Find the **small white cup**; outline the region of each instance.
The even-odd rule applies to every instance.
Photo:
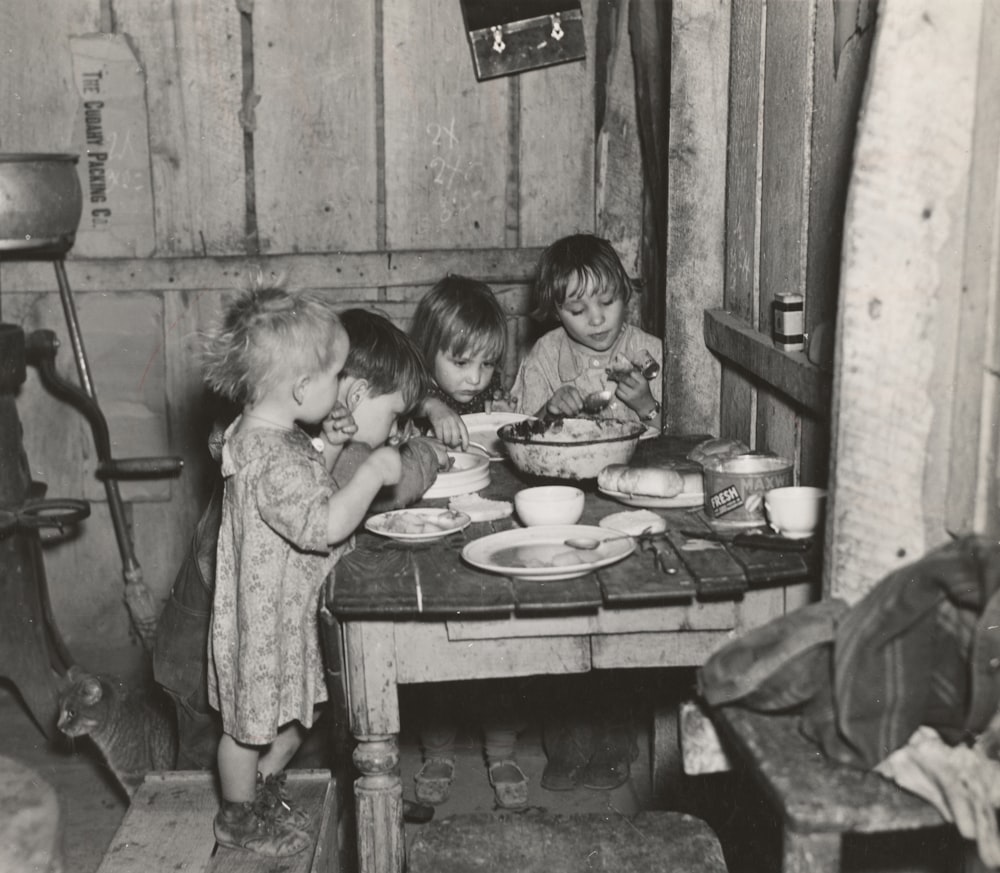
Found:
[[[519,490],[514,497],[515,507],[522,523],[527,526],[570,524],[575,524],[583,514],[585,495],[581,489],[571,486],[538,486]]]
[[[769,526],[778,533],[792,539],[803,539],[813,536],[819,525],[825,503],[826,489],[808,486],[793,486],[768,490],[764,496],[764,505]]]

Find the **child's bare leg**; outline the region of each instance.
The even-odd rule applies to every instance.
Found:
[[[256,791],[256,775],[258,767],[259,751],[258,747],[241,744],[228,734],[223,733],[218,746],[217,758],[222,796],[226,802],[250,802],[254,800]]]
[[[279,729],[276,737],[267,750],[260,758],[256,768],[265,777],[283,770],[301,746],[308,732],[299,721],[293,721]]]

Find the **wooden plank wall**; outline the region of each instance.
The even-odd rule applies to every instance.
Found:
[[[582,0],[589,49],[587,60],[478,84],[457,0],[379,0],[375,3],[165,2],[153,8],[136,0],[44,0],[0,9],[0,79],[17,99],[0,103],[0,152],[86,151],[75,131],[79,102],[73,78],[70,36],[123,33],[144,74],[155,251],[152,257],[105,257],[106,252],[74,248],[66,262],[100,399],[118,456],[180,454],[187,467],[176,481],[129,483],[125,489],[139,563],[156,598],[165,598],[202,505],[211,471],[203,446],[210,415],[191,353],[191,339],[255,266],[287,275],[289,286],[325,288],[344,305],[377,305],[405,328],[422,293],[447,271],[472,274],[493,284],[509,317],[508,377],[535,333],[526,315],[529,281],[541,247],[569,232],[599,230],[614,241],[631,271],[637,267],[642,202],[629,202],[638,172],[627,28],[621,26],[628,3]],[[121,565],[106,507],[94,479],[92,439],[82,417],[46,393],[32,371],[17,403],[35,476],[49,485],[49,496],[94,498],[93,514],[76,536],[47,547],[46,562],[57,620],[73,652],[134,644],[122,601]],[[57,361],[63,374],[76,379],[51,265],[7,260],[0,264],[3,320],[53,330],[65,341]],[[614,71],[605,85],[604,132],[595,129],[596,37],[600,7],[612,20]],[[595,141],[607,144],[599,191],[595,182]]]
[[[851,183],[845,235],[834,396],[836,461],[831,479],[833,500],[827,520],[826,582],[830,593],[854,602],[886,574],[947,541],[950,535],[974,532],[1000,536],[1000,511],[997,500],[998,414],[997,321],[1000,310],[1000,184],[1000,17],[995,3],[970,0],[942,12],[934,3],[887,0],[882,6]]]
[[[716,256],[724,261],[724,308],[758,330],[765,345],[771,333],[771,305],[778,292],[798,292],[806,298],[806,326],[809,331],[832,319],[836,309],[841,228],[858,107],[866,78],[875,4],[862,0],[842,2],[754,1],[732,6],[727,56],[712,55],[712,63],[728,67],[728,153],[726,183],[724,250]],[[725,364],[721,373],[720,434],[745,441],[752,447],[794,459],[800,484],[827,484],[829,425],[825,418],[797,404],[748,371]]]

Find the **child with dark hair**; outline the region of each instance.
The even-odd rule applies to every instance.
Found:
[[[536,342],[521,364],[512,390],[518,411],[534,415],[578,415],[584,410],[584,398],[599,391],[611,400],[598,416],[642,422],[658,430],[662,427],[661,392],[662,341],[625,321],[633,284],[610,242],[590,234],[575,234],[558,239],[541,254],[533,289],[535,317],[558,325]],[[613,789],[627,781],[631,762],[637,753],[628,707],[618,684],[599,674],[580,678],[581,687],[554,705],[544,727],[543,738],[548,760],[540,782],[547,790],[569,790],[580,784],[593,789]]]
[[[410,333],[432,377],[431,387],[420,412],[426,428],[450,447],[468,448],[468,432],[460,416],[465,414],[487,412],[504,399],[501,372],[506,346],[506,318],[492,290],[485,283],[462,276],[450,275],[435,284],[418,303]]]
[[[417,348],[409,337],[384,316],[371,310],[357,308],[340,312],[340,319],[350,339],[350,348],[341,376],[338,398],[351,414],[357,428],[335,464],[332,474],[335,481],[347,481],[372,450],[387,443],[399,446],[402,469],[400,481],[381,490],[372,503],[371,511],[385,511],[403,507],[417,501],[434,482],[440,469],[446,467],[449,459],[444,445],[437,439],[408,435],[400,426],[400,422],[413,414],[426,399],[431,380]]]
[[[560,239],[548,247],[540,257],[534,288],[534,317],[559,325],[539,339],[521,363],[512,391],[519,411],[534,415],[578,415],[583,409],[583,399],[589,394],[607,391],[612,401],[600,412],[601,417],[640,421],[660,430],[662,420],[661,395],[662,341],[627,322],[627,305],[632,293],[632,283],[610,242],[589,234],[576,234]]]

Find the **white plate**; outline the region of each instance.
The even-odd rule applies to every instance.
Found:
[[[365,521],[365,528],[371,532],[401,541],[416,542],[438,539],[462,530],[472,522],[468,514],[437,508],[413,508],[382,513],[371,517]],[[436,520],[443,517],[453,523],[446,529],[416,532],[408,532],[404,529],[390,529],[394,527]]]
[[[652,426],[647,426],[646,430],[639,438],[640,442],[646,440],[660,436],[660,431]]]
[[[534,420],[534,416],[518,413],[497,412],[493,413],[475,413],[462,416],[462,420],[466,424],[470,441],[481,445],[489,454],[490,460],[499,460],[505,458],[503,442],[497,437],[497,430],[506,424],[515,423],[528,419]]]
[[[492,534],[469,543],[462,549],[462,557],[471,565],[487,571],[530,580],[551,581],[574,578],[585,575],[598,568],[616,563],[631,554],[637,545],[633,538],[621,538],[621,533],[594,525],[543,525]],[[569,537],[582,537],[600,540],[614,539],[592,551],[576,549],[564,544]],[[582,562],[568,565],[552,565],[551,559],[570,553]],[[529,562],[538,561],[539,566],[524,566]]]
[[[599,487],[600,492],[626,505],[644,508],[689,508],[704,505],[705,496],[703,492],[684,493],[668,498],[663,498],[625,493]]]
[[[478,452],[448,452],[453,463],[450,470],[439,473],[434,483],[422,497],[429,499],[442,498],[478,491],[490,483],[489,459]]]

